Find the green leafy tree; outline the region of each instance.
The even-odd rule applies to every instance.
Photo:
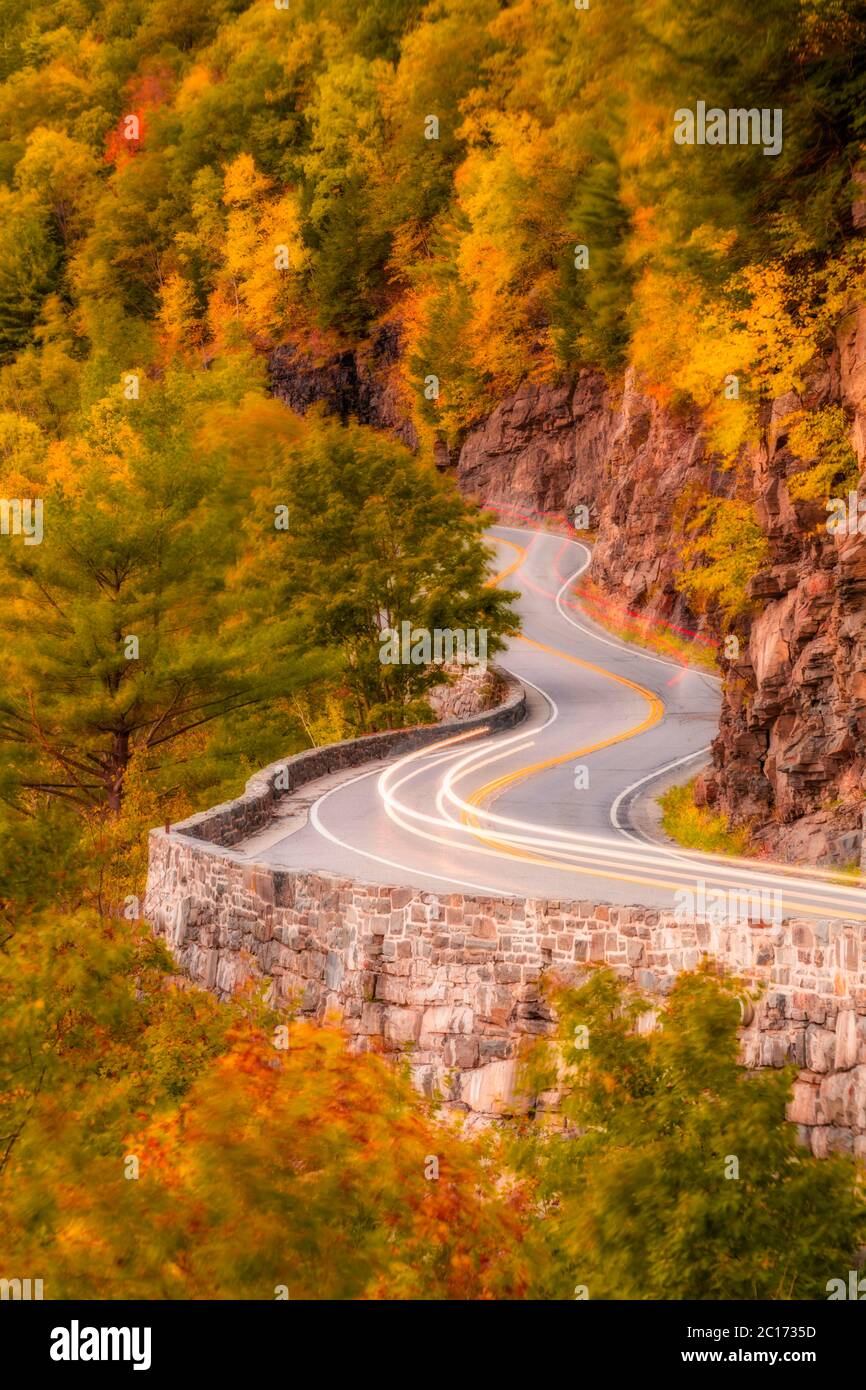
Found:
[[[579,183],[574,207],[569,214],[569,224],[574,236],[561,262],[560,291],[557,301],[556,334],[559,356],[565,363],[591,360],[608,369],[622,366],[629,340],[629,310],[633,275],[625,260],[630,220],[621,198],[621,175],[611,143],[599,136],[587,141],[587,152],[592,161]],[[582,253],[576,253],[576,247],[587,247],[588,264],[582,265]]]
[[[439,477],[430,463],[384,435],[358,427],[321,423],[314,425],[277,487],[289,508],[290,544],[266,557],[268,568],[280,563],[284,578],[283,602],[293,604],[309,644],[337,649],[345,660],[344,677],[361,729],[396,726],[432,716],[422,700],[424,691],[443,678],[441,668],[430,664],[387,664],[380,659],[383,635],[407,622],[432,634],[436,630],[486,630],[488,657],[502,648],[504,635],[516,629],[516,618],[509,605],[515,595],[486,585],[490,553],[481,539],[485,518],[464,504],[452,483]]]
[[[325,327],[335,326],[355,335],[366,327],[380,300],[382,273],[387,253],[387,241],[375,222],[370,185],[383,142],[376,78],[381,75],[381,61],[369,63],[356,54],[350,59],[332,62],[319,79],[309,109],[311,132],[309,152],[303,158],[306,223],[313,264],[312,274],[319,322]]]
[[[693,536],[682,548],[683,569],[676,576],[677,585],[700,611],[716,606],[729,621],[749,610],[748,583],[766,562],[769,551],[766,536],[758,524],[753,507],[748,501],[738,499],[708,498],[696,511],[687,528]]]
[[[11,360],[18,351],[30,342],[44,300],[56,285],[59,265],[59,252],[51,234],[48,216],[32,201],[0,190],[0,362]]]
[[[536,1294],[552,1297],[573,1298],[575,1286],[585,1286],[591,1299],[763,1299],[826,1298],[826,1282],[847,1270],[866,1234],[866,1208],[853,1161],[845,1155],[817,1161],[799,1143],[795,1127],[784,1118],[794,1069],[749,1071],[739,1065],[737,1029],[741,1014],[736,983],[701,973],[681,975],[661,1009],[656,1028],[637,1032],[637,1021],[653,1007],[606,971],[595,974],[582,988],[557,994],[558,1041],[544,1045],[529,1067],[527,1085],[535,1091],[563,1087],[567,1134],[535,1135],[519,1146],[518,1162],[537,1175],[545,1215],[541,1231],[548,1258],[538,1260]]]
[[[787,484],[789,493],[795,502],[818,502],[826,514],[826,503],[834,495],[844,497],[849,489],[856,489],[860,471],[859,462],[850,440],[850,424],[842,408],[836,404],[808,413],[796,412],[790,420],[788,445],[795,457],[810,462],[810,467],[789,477]]]
[[[42,541],[29,545],[24,534],[5,537],[0,557],[0,630],[8,657],[0,689],[0,747],[6,759],[7,793],[39,791],[88,807],[120,809],[128,766],[135,753],[172,780],[173,759],[190,751],[184,740],[289,693],[313,677],[313,662],[293,654],[290,615],[251,615],[256,598],[231,582],[235,566],[243,561],[246,481],[233,476],[223,451],[196,447],[209,404],[237,397],[251,380],[227,361],[219,372],[169,375],[161,385],[139,378],[140,399],[124,399],[122,384],[93,410],[79,436],[46,452],[42,464],[10,475],[3,495],[33,499],[43,506]],[[221,750],[228,760],[238,753],[229,738]]]

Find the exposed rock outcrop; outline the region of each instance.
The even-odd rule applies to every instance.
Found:
[[[719,735],[714,746],[713,770],[705,782],[706,795],[738,820],[751,819],[760,838],[774,853],[788,859],[818,864],[859,864],[864,849],[862,825],[866,772],[866,536],[828,533],[826,507],[793,501],[789,481],[804,467],[789,450],[785,422],[793,411],[811,411],[830,404],[841,404],[850,423],[850,438],[862,472],[866,457],[866,310],[845,327],[825,361],[817,363],[801,396],[791,393],[768,409],[764,439],[749,457],[757,518],[768,539],[769,564],[749,586],[759,610],[746,629],[747,645],[728,672]]]
[[[675,584],[692,495],[732,496],[738,475],[767,539],[770,563],[750,584],[755,613],[738,625],[741,647],[739,658],[727,665],[720,729],[702,794],[736,821],[751,821],[759,840],[775,855],[803,862],[844,865],[866,858],[862,830],[866,769],[866,535],[829,535],[824,507],[793,501],[787,483],[805,466],[789,450],[786,420],[794,412],[841,404],[850,422],[850,437],[862,470],[866,462],[866,309],[845,325],[827,358],[815,363],[802,396],[790,393],[767,408],[762,441],[743,455],[736,470],[719,470],[709,453],[699,417],[673,414],[638,389],[632,374],[618,387],[587,371],[569,386],[525,385],[467,437],[460,456],[457,477],[466,491],[485,500],[544,511],[586,505],[598,534],[590,573],[594,581],[627,608],[697,631],[708,626],[720,643],[730,631],[719,616],[692,614]]]
[[[368,341],[356,348],[325,355],[321,358],[288,345],[276,348],[268,361],[272,393],[298,413],[303,415],[312,405],[321,404],[328,414],[337,415],[344,423],[353,418],[360,423],[393,433],[411,448],[417,447],[417,435],[402,397],[395,367],[399,359],[399,333],[393,325],[385,325]]]
[[[502,401],[483,424],[470,432],[460,451],[457,474],[462,489],[485,502],[553,511],[584,503],[594,516],[615,419],[609,386],[599,374],[585,371],[574,382],[552,386],[525,383],[514,396]]]
[[[697,417],[676,418],[638,390],[631,372],[619,386],[607,382],[600,374],[586,371],[573,384],[526,384],[511,398],[501,403],[484,423],[469,434],[460,453],[457,476],[462,489],[485,502],[542,511],[564,511],[570,515],[580,504],[589,508],[590,526],[598,532],[591,573],[596,582],[617,594],[624,606],[642,608],[651,615],[700,628],[701,624],[673,583],[673,573],[682,538],[683,521],[676,505],[692,486],[706,486],[723,496],[731,491],[732,477],[715,470],[707,456]]]
[[[427,693],[427,700],[433,709],[438,723],[450,724],[465,719],[495,708],[506,698],[506,688],[502,676],[493,669],[472,668],[465,670],[452,666],[449,673],[455,678],[450,682],[432,687]]]

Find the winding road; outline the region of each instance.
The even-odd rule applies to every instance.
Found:
[[[716,730],[720,698],[718,678],[619,641],[587,619],[570,595],[591,554],[583,543],[545,532],[498,525],[489,533],[502,563],[496,580],[520,591],[521,634],[498,660],[524,684],[528,695],[527,718],[514,730],[498,734],[447,735],[435,745],[409,755],[324,778],[286,800],[278,820],[236,849],[247,859],[277,867],[324,870],[365,880],[433,891],[525,896],[674,908],[689,891],[699,906],[751,893],[751,918],[768,921],[787,915],[866,921],[866,891],[830,873],[685,851],[654,840],[633,812],[654,785],[686,778],[702,764]]]

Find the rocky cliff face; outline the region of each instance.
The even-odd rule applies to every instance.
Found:
[[[750,821],[759,840],[777,857],[818,864],[847,865],[866,857],[862,823],[866,777],[866,535],[828,535],[825,510],[792,502],[787,482],[803,468],[788,448],[785,418],[793,412],[839,403],[850,421],[852,442],[862,469],[866,464],[866,309],[849,321],[824,359],[816,362],[802,397],[791,394],[768,407],[761,442],[742,458],[739,470],[768,541],[769,565],[751,584],[755,613],[739,629],[740,655],[725,665],[723,708],[711,768],[699,783],[699,793],[737,822]],[[462,491],[482,501],[537,511],[568,511],[585,504],[597,535],[590,575],[615,603],[668,623],[725,639],[728,627],[716,616],[695,614],[676,585],[692,491],[730,497],[736,476],[715,466],[697,415],[674,414],[639,389],[633,375],[616,384],[589,370],[555,386],[527,382],[468,434],[458,454],[457,475]],[[414,448],[416,437],[394,380],[399,338],[388,329],[363,350],[316,362],[289,349],[277,350],[271,364],[274,392],[301,413],[317,400],[332,412],[396,433]]]
[[[825,360],[816,364],[804,394],[776,401],[768,414],[764,439],[751,458],[757,517],[769,540],[770,564],[750,585],[760,610],[750,625],[747,648],[729,670],[719,736],[714,747],[714,767],[705,781],[706,795],[739,819],[754,818],[762,838],[778,855],[807,863],[858,864],[863,853],[862,817],[866,787],[866,534],[828,534],[826,509],[793,502],[788,482],[800,467],[788,449],[784,420],[791,411],[841,403],[850,422],[850,437],[862,472],[866,459],[866,310],[860,311],[846,327]]]
[[[575,381],[554,386],[524,384],[515,395],[503,401],[483,424],[469,433],[458,458],[458,479],[462,490],[481,501],[540,510],[560,510],[576,504],[587,504],[595,521],[597,501],[613,428],[614,413],[608,386],[599,374],[584,372]]]
[[[626,607],[644,609],[649,615],[698,629],[702,626],[673,584],[673,571],[683,538],[684,519],[678,516],[677,501],[693,486],[703,485],[722,496],[731,490],[732,478],[713,469],[704,449],[697,417],[674,418],[636,388],[632,374],[617,388],[595,372],[583,372],[575,382],[558,386],[524,385],[516,395],[500,404],[486,422],[470,433],[458,457],[458,479],[462,490],[486,503],[573,514],[575,507],[585,504],[598,537],[593,552],[592,577]]]
[[[862,468],[866,462],[866,309],[848,324],[826,358],[816,363],[801,398],[792,393],[767,409],[762,441],[742,458],[740,467],[768,542],[769,564],[750,586],[756,611],[742,628],[738,660],[726,664],[723,708],[710,771],[701,780],[698,792],[737,822],[750,821],[760,842],[775,856],[818,864],[849,865],[866,857],[862,831],[866,770],[866,535],[828,535],[825,508],[793,503],[787,482],[804,467],[788,449],[784,420],[791,412],[840,403],[851,424],[851,440]],[[526,385],[469,435],[459,456],[460,487],[486,501],[550,511],[586,504],[598,534],[590,574],[620,604],[697,632],[708,626],[720,642],[729,634],[719,617],[692,614],[675,584],[692,488],[730,497],[735,473],[714,467],[698,418],[673,415],[641,392],[630,375],[618,389],[587,372],[570,385]]]

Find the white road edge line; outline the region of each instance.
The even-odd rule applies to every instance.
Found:
[[[385,858],[342,841],[325,827],[318,810],[332,793],[379,772],[378,790],[389,818],[397,825],[420,838],[489,857],[506,858],[511,857],[479,845],[458,845],[440,836],[432,835],[405,821],[400,814],[454,831],[466,833],[468,828],[449,815],[443,800],[492,821],[526,828],[542,835],[560,835],[572,841],[572,852],[581,848],[588,852],[587,839],[602,843],[601,837],[584,837],[532,822],[521,822],[470,806],[453,793],[453,784],[477,769],[530,745],[522,743],[519,749],[509,747],[525,738],[526,730],[501,741],[494,756],[483,756],[491,750],[489,740],[461,758],[462,748],[443,752],[441,743],[407,754],[382,770],[370,769],[330,789],[315,802],[310,813],[311,823],[324,838],[352,853],[408,874],[498,896],[514,897],[519,895],[511,890],[472,883]],[[661,776],[666,772],[706,754],[708,746],[653,770],[620,792],[611,805],[609,815],[614,830],[637,845],[645,853],[654,851],[670,863],[685,865],[694,873],[704,867],[712,872],[711,862],[718,872],[725,857],[688,856],[650,838],[642,839],[622,825],[618,813],[623,800],[639,787]],[[589,638],[628,655],[635,655],[682,672],[691,672],[719,682],[720,678],[705,672],[657,657],[635,646],[610,640],[590,630],[575,620],[564,609],[561,597],[590,564],[591,552],[582,543],[565,538],[567,543],[578,547],[585,555],[584,563],[565,580],[555,596],[555,604],[561,616],[573,627]],[[439,817],[430,816],[412,809],[397,801],[393,791],[427,772],[431,765],[458,760],[441,784],[435,802]],[[550,705],[551,713],[547,720],[531,732],[540,733],[559,717],[559,710],[551,696],[530,680],[517,676],[535,691]],[[390,778],[408,763],[427,758],[427,764],[414,770],[400,780],[392,790],[388,785]],[[759,878],[768,878],[771,867],[758,861],[754,867],[749,865],[747,871]],[[546,533],[525,528],[504,526],[497,528],[538,537]],[[808,892],[807,883],[789,879],[785,887],[791,889],[796,886]],[[810,886],[819,892],[832,890],[813,879]],[[463,735],[454,735],[454,741],[471,738],[476,730]],[[729,861],[720,872],[725,876],[734,869]],[[856,890],[842,888],[841,896],[855,895]],[[517,842],[523,837],[503,835],[503,839]],[[612,851],[616,858],[623,857],[620,852]],[[548,841],[547,846],[552,849],[554,844]],[[837,891],[842,885],[833,884]]]

